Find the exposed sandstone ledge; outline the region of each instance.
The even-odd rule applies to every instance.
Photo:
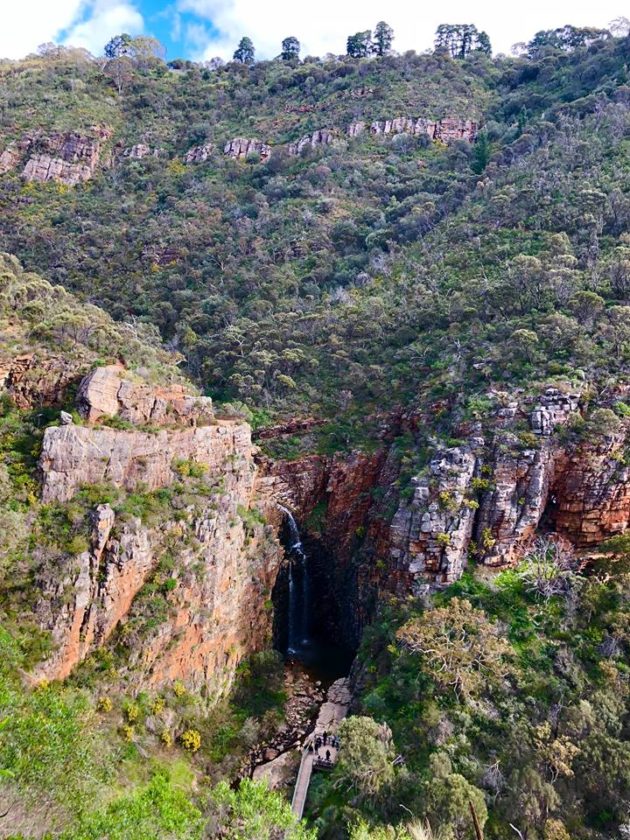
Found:
[[[413,135],[425,135],[434,141],[440,141],[448,145],[456,140],[462,139],[473,143],[478,131],[478,123],[468,119],[451,118],[435,121],[430,121],[424,118],[397,117],[390,119],[372,121],[369,125],[364,121],[356,121],[348,126],[346,134],[351,137],[356,137],[362,134],[367,130],[374,135],[384,135],[405,133]]]
[[[135,425],[145,424],[158,425],[201,425],[214,422],[212,399],[189,395],[181,384],[173,384],[167,387],[153,386],[141,381],[134,381],[122,365],[108,365],[93,370],[81,383],[77,397],[77,406],[82,416],[90,423],[97,422],[103,418],[116,416]]]
[[[193,147],[186,152],[183,157],[183,162],[188,165],[194,163],[205,162],[210,156],[213,149],[213,145],[210,141],[202,145]]]
[[[42,182],[53,180],[73,186],[92,178],[99,163],[103,144],[111,135],[111,130],[103,126],[93,126],[86,132],[56,132],[46,135],[40,132],[29,134],[9,145],[0,156],[0,175],[16,168],[26,159],[22,175],[25,180]]]
[[[289,155],[298,156],[307,148],[315,148],[329,145],[333,143],[334,137],[333,131],[326,129],[320,129],[304,136],[297,141],[289,144],[288,149]]]
[[[131,159],[142,159],[150,156],[151,157],[158,158],[163,154],[163,150],[157,147],[152,147],[144,143],[138,143],[123,149],[122,156]]]
[[[152,491],[171,484],[178,478],[172,464],[178,460],[191,460],[213,471],[222,472],[230,469],[230,459],[248,459],[251,455],[251,433],[247,424],[221,421],[214,425],[184,429],[168,430],[162,429],[155,433],[84,427],[73,424],[49,428],[45,431],[39,463],[42,479],[42,500],[47,503],[53,501],[68,501],[82,485],[106,483],[131,491],[141,485]]]
[[[14,169],[18,166],[22,159],[24,152],[30,143],[24,148],[22,143],[11,143],[0,155],[0,174],[4,174]]]
[[[250,155],[256,154],[260,156],[261,161],[264,162],[270,157],[272,150],[271,146],[263,142],[256,138],[250,138],[238,137],[228,141],[224,147],[224,154],[236,159],[242,159],[246,158]]]
[[[54,355],[30,353],[3,361],[0,357],[0,393],[5,392],[12,398],[18,408],[23,409],[58,405],[64,401],[68,387],[77,382],[85,371],[86,363],[69,363],[65,357]]]

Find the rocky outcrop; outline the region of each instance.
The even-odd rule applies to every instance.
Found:
[[[224,147],[224,154],[236,159],[242,159],[246,158],[250,155],[259,155],[261,161],[264,162],[269,159],[272,150],[271,146],[255,138],[251,138],[237,137],[227,142]]]
[[[563,451],[556,459],[554,479],[550,491],[551,502],[548,513],[557,531],[568,538],[577,546],[583,548],[595,547],[611,536],[624,533],[630,526],[630,466],[626,461],[627,443],[627,430],[604,436],[600,441],[583,443],[569,452]]]
[[[310,134],[304,136],[294,143],[289,144],[288,149],[289,155],[298,156],[302,154],[306,148],[310,148],[314,149],[332,144],[334,139],[334,135],[332,131],[327,129],[319,129]]]
[[[186,165],[203,162],[208,160],[213,150],[213,144],[209,142],[205,143],[205,144],[193,147],[186,152],[183,157],[183,161]]]
[[[79,380],[84,369],[80,363],[69,363],[65,357],[53,355],[31,353],[3,361],[0,357],[0,393],[7,393],[19,409],[27,409],[58,405],[64,402],[68,388]]]
[[[46,502],[69,500],[82,485],[106,483],[130,492],[140,485],[150,491],[173,484],[178,479],[177,462],[189,461],[216,472],[224,468],[229,458],[244,457],[250,448],[250,434],[248,425],[224,421],[213,425],[187,429],[163,430],[153,433],[102,428],[98,429],[71,424],[46,429],[39,462],[42,475],[42,500]]]
[[[51,180],[73,186],[92,178],[99,163],[103,144],[111,135],[111,130],[102,126],[92,126],[89,131],[82,133],[74,132],[43,134],[39,132],[27,135],[20,140],[10,144],[0,157],[0,175],[16,167],[25,161],[22,177],[26,180],[43,182]]]
[[[0,175],[4,174],[14,169],[18,166],[22,159],[25,149],[21,143],[11,143],[0,155]]]
[[[160,157],[161,151],[158,147],[153,148],[145,143],[138,143],[124,149],[122,153],[123,157],[131,159],[135,159],[139,160],[150,156],[156,158]]]
[[[558,426],[566,425],[570,417],[578,410],[579,402],[579,394],[564,394],[553,388],[548,388],[532,412],[530,418],[530,424],[533,432],[538,435],[545,436],[551,435]]]
[[[82,382],[77,395],[77,405],[80,413],[88,422],[93,423],[105,418],[117,417],[134,425],[150,424],[154,426],[177,425],[202,425],[215,422],[211,399],[207,397],[197,397],[189,395],[182,385],[174,384],[168,387],[151,386],[142,381],[134,381],[121,365],[110,365],[94,369]]]
[[[40,597],[36,612],[42,627],[51,633],[55,651],[35,670],[34,679],[63,678],[96,647],[105,644],[119,628],[128,650],[128,670],[135,680],[158,686],[179,678],[197,687],[210,683],[218,690],[228,685],[242,656],[267,644],[271,631],[271,615],[266,606],[283,556],[272,530],[255,514],[248,513],[256,502],[254,491],[256,474],[249,426],[243,422],[226,420],[203,426],[180,425],[151,433],[135,428],[124,430],[67,424],[46,429],[39,463],[42,479],[42,497],[45,502],[65,503],[82,485],[106,485],[143,494],[178,484],[178,492],[155,519],[144,521],[137,515],[105,503],[92,509],[89,548],[77,556],[62,558],[54,568],[44,562],[36,575]],[[98,369],[80,386],[81,408],[89,419],[104,410],[137,418],[147,417],[147,407],[159,404],[164,395],[150,397],[148,385],[131,383],[136,390],[119,391],[126,381],[119,366]],[[144,613],[139,593],[156,572],[165,553],[171,558],[163,581],[173,580],[161,593],[167,610],[161,623]],[[177,417],[181,422],[207,415],[207,402],[197,397],[198,406]]]
[[[433,135],[433,139],[448,144],[458,140],[464,140],[468,142],[474,142],[478,131],[478,124],[474,121],[468,119],[446,118],[436,122]],[[429,126],[429,135],[431,130]]]
[[[357,121],[350,124],[345,132],[351,137],[356,137],[362,134],[367,130],[374,135],[384,135],[405,133],[412,135],[427,135],[431,140],[440,141],[447,144],[459,139],[474,142],[478,129],[478,124],[474,121],[467,119],[448,118],[436,121],[430,121],[423,118],[397,117],[390,119],[372,121],[369,125],[362,121]]]
[[[466,446],[442,450],[430,461],[428,473],[413,480],[413,496],[409,503],[400,505],[391,522],[390,557],[408,573],[414,590],[428,580],[447,584],[460,577],[465,565],[474,525],[474,496],[470,496],[472,479],[478,467],[478,460],[474,452]]]

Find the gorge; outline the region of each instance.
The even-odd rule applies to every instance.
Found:
[[[259,60],[246,36],[230,62],[167,60],[149,34],[114,36],[102,57],[51,43],[17,62],[0,58],[0,838],[32,840],[503,840],[608,840],[630,836],[630,168],[630,24],[619,18],[607,30],[570,26],[539,32],[509,55],[492,55],[489,36],[470,24],[440,24],[433,50],[395,53],[389,24],[348,36],[347,55],[304,56],[292,35],[272,60]],[[289,803],[299,764],[315,766],[308,738],[339,729],[340,747]]]

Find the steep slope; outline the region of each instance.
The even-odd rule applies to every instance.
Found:
[[[137,763],[151,753],[165,776],[161,796],[173,796],[167,777],[179,761],[188,787],[199,771],[192,758],[201,745],[201,730],[215,756],[221,747],[212,746],[211,715],[225,727],[248,713],[227,704],[227,695],[236,682],[244,707],[251,701],[246,677],[236,675],[242,660],[270,646],[272,616],[268,601],[283,555],[275,535],[255,507],[255,466],[249,426],[239,417],[216,417],[210,398],[199,397],[174,367],[176,358],[150,343],[151,331],[115,323],[100,309],[80,305],[72,295],[23,270],[16,259],[2,254],[0,277],[1,386],[0,391],[0,643],[3,653],[0,700],[7,729],[0,743],[6,809],[0,834],[38,836],[73,825],[111,797],[106,777],[142,784],[147,775]],[[255,689],[260,713],[280,704],[278,660],[270,658]],[[234,762],[242,761],[258,725],[253,712],[248,737],[230,739]],[[181,807],[197,814],[185,797]],[[176,748],[180,758],[161,754]]]
[[[627,725],[630,297],[630,100],[627,86],[630,39],[594,34],[583,47],[534,49],[524,58],[408,54],[367,59],[335,58],[177,69],[156,60],[134,62],[118,80],[106,63],[64,48],[0,67],[6,98],[0,117],[0,243],[23,260],[3,256],[0,268],[0,587],[3,720],[0,746],[14,815],[0,833],[37,835],[94,820],[91,837],[107,835],[118,807],[140,810],[136,797],[176,799],[179,768],[188,780],[181,819],[191,837],[220,836],[237,805],[226,786],[206,794],[201,778],[235,780],[278,734],[291,746],[280,660],[269,648],[286,608],[286,565],[279,541],[283,504],[295,514],[311,563],[318,630],[360,654],[353,668],[354,709],[376,720],[347,722],[347,751],[330,779],[314,785],[311,814],[322,838],[408,836],[400,808],[428,820],[439,839],[471,837],[470,802],[489,837],[599,840],[627,832]],[[49,729],[56,754],[37,753]],[[111,783],[138,788],[119,800]],[[51,286],[29,270],[37,268],[61,286]],[[151,781],[147,755],[162,768]],[[85,741],[74,764],[70,746]]]

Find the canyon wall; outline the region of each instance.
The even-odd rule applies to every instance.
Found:
[[[394,420],[380,450],[374,454],[353,453],[331,457],[310,456],[290,462],[267,462],[258,483],[261,497],[280,499],[294,513],[329,568],[330,595],[338,600],[339,630],[350,644],[356,644],[378,601],[389,595],[419,594],[459,579],[471,557],[484,566],[499,567],[514,564],[526,554],[539,534],[555,534],[572,545],[577,555],[586,558],[606,539],[627,530],[630,520],[630,468],[626,460],[630,421],[618,417],[609,428],[585,425],[582,416],[585,406],[580,395],[549,388],[537,398],[517,401],[504,394],[494,394],[492,414],[484,421],[466,421],[457,432],[462,442],[453,447],[435,442],[426,463],[416,474],[403,482],[400,457],[390,438],[422,427],[426,418],[408,416]]]
[[[184,394],[179,386],[160,390],[133,379],[120,365],[97,369],[81,383],[77,403],[86,425],[74,424],[67,414],[62,425],[45,430],[40,462],[43,502],[57,506],[79,498],[87,485],[121,491],[115,500],[90,507],[88,545],[80,554],[41,564],[37,572],[38,602],[35,610],[41,627],[50,632],[54,645],[52,654],[34,670],[33,679],[65,678],[81,660],[114,636],[128,651],[125,668],[128,678],[156,686],[179,679],[197,687],[211,683],[217,690],[228,685],[241,657],[268,644],[271,631],[270,593],[283,555],[273,531],[254,510],[255,466],[249,428],[243,421],[214,419],[209,400]],[[132,429],[94,425],[103,419],[131,425]],[[152,602],[148,595],[157,589],[161,597]]]
[[[64,678],[98,647],[108,644],[127,651],[122,670],[128,680],[157,685],[179,679],[196,686],[227,687],[242,657],[269,644],[273,623],[272,592],[285,557],[277,537],[284,517],[280,505],[288,507],[298,520],[323,600],[319,613],[329,635],[353,648],[383,598],[422,593],[460,578],[471,556],[483,565],[499,567],[519,561],[539,533],[556,533],[584,557],[609,537],[626,531],[630,517],[630,473],[626,452],[630,422],[609,409],[622,394],[587,407],[581,394],[549,388],[536,399],[491,391],[485,418],[461,420],[454,446],[420,435],[429,419],[412,413],[388,418],[377,451],[310,455],[290,461],[271,460],[252,446],[249,426],[240,420],[216,418],[210,399],[191,395],[180,383],[158,388],[119,364],[93,369],[78,385],[76,400],[80,423],[63,411],[60,425],[45,429],[39,462],[42,502],[55,509],[78,504],[88,521],[84,548],[52,558],[42,555],[35,574],[38,596],[35,612],[40,627],[50,633],[54,649],[33,673],[33,679]],[[23,356],[2,367],[0,380],[18,405],[54,404],[81,370],[51,356],[44,359]],[[320,421],[310,418],[261,431],[260,438],[310,432]],[[423,447],[413,475],[403,468],[402,455],[413,462],[414,438]],[[408,441],[403,454],[396,440],[403,433]]]

